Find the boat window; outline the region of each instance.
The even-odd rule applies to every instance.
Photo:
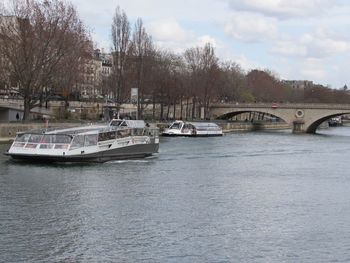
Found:
[[[27,142],[30,136],[30,134],[21,134],[17,135],[17,136],[15,140],[17,142]]]
[[[202,131],[218,131],[222,129],[217,125],[214,123],[196,123],[195,126],[197,130]]]
[[[54,144],[40,144],[40,147],[38,148],[43,149],[52,149],[54,146]]]
[[[43,135],[40,141],[41,144],[70,144],[71,138],[71,137],[67,135],[66,135],[47,134]]]
[[[53,136],[49,135],[43,135],[40,140],[40,143],[43,144],[48,144],[52,143],[53,139]],[[41,146],[40,148],[42,148]]]
[[[53,141],[54,143],[65,144],[70,144],[71,140],[71,137],[66,135],[57,135],[54,137],[54,141]]]
[[[120,120],[112,120],[110,124],[110,126],[120,126],[120,124],[124,121]]]
[[[98,136],[98,141],[114,140],[116,137],[116,132],[114,131],[110,131],[112,132],[108,132],[100,133]]]
[[[118,130],[116,133],[117,134],[117,138],[123,138],[123,136],[122,132]]]
[[[149,135],[153,137],[158,137],[159,135],[159,130],[157,129],[148,129],[148,134],[146,135]]]
[[[85,136],[79,135],[74,137],[71,145],[71,149],[79,148],[84,146],[84,137]]]
[[[144,129],[133,129],[133,135],[138,136],[142,136],[144,133]]]
[[[93,134],[89,135],[86,135],[85,138],[85,146],[92,146],[97,145],[98,138],[98,134]]]
[[[174,123],[170,126],[170,129],[180,129],[181,127],[181,123],[176,122]]]
[[[33,143],[38,143],[40,142],[42,137],[43,137],[43,135],[31,134],[31,135],[28,140],[28,142]]]
[[[21,148],[25,146],[25,143],[21,142],[17,142],[19,143],[16,142],[14,143],[13,143],[12,147],[16,147]]]

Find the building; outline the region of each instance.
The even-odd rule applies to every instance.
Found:
[[[286,84],[295,89],[304,90],[306,88],[312,87],[314,85],[313,82],[314,81],[302,80],[283,80],[283,83]]]
[[[81,97],[84,99],[100,98],[105,97],[106,93],[103,88],[103,81],[110,76],[111,72],[112,64],[112,59],[111,54],[101,53],[99,49],[96,49],[93,54],[93,58],[86,63],[82,71],[82,77],[80,83],[77,84],[79,91],[80,89]]]

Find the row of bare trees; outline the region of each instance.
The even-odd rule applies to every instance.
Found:
[[[114,15],[112,26],[112,36],[114,61],[112,78],[116,79],[111,87],[114,91],[119,103],[128,101],[131,87],[137,87],[139,91],[139,100],[143,103],[138,103],[139,116],[143,115],[145,106],[151,103],[153,104],[153,118],[168,118],[171,110],[173,118],[195,118],[199,116],[199,108],[203,109],[204,117],[208,117],[208,110],[211,102],[286,102],[339,103],[350,103],[350,96],[346,90],[335,90],[319,85],[313,85],[302,88],[294,88],[281,80],[268,70],[252,70],[246,73],[241,69],[239,65],[231,61],[223,62],[216,56],[214,47],[209,43],[202,47],[189,48],[182,54],[176,54],[170,51],[157,48],[154,44],[150,35],[146,32],[141,19],[137,20],[133,30],[124,11],[118,7]],[[180,116],[175,116],[176,112],[175,106],[180,107]],[[160,105],[158,117],[155,109],[156,105]]]
[[[146,106],[151,106],[154,120],[169,118],[171,112],[173,118],[197,118],[200,114],[199,109],[203,109],[204,117],[208,117],[208,110],[211,103],[226,102],[301,102],[346,103],[350,102],[347,90],[335,90],[316,85],[302,89],[296,89],[289,86],[268,70],[252,70],[246,74],[237,63],[230,61],[221,61],[217,56],[214,48],[209,42],[203,47],[192,47],[179,54],[156,47],[140,18],[132,26],[125,12],[117,7],[114,14],[111,29],[111,52],[113,59],[111,75],[103,80],[102,95],[111,94],[116,100],[118,105],[130,101],[130,88],[138,88],[138,117],[143,118]],[[0,86],[15,86],[7,83],[16,83],[17,90],[24,99],[25,110],[23,119],[28,119],[30,109],[46,100],[47,96],[54,91],[64,94],[79,92],[77,84],[82,76],[81,72],[87,61],[91,61],[93,52],[92,41],[88,31],[79,18],[74,6],[62,0],[48,0],[44,1],[28,0],[12,0],[12,6],[0,7]]]

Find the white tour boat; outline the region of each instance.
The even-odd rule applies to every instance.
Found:
[[[142,121],[138,120],[113,120],[107,125],[94,125],[63,129],[50,130],[46,129],[38,131],[19,132],[10,148],[5,154],[11,156],[13,159],[46,162],[103,162],[115,160],[146,157],[158,152],[159,144],[159,133],[158,128],[151,128]]]
[[[222,136],[223,132],[221,127],[214,123],[206,122],[193,122],[175,121],[169,126],[170,127],[165,129],[162,133],[163,136],[218,136]]]

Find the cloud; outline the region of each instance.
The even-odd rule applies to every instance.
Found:
[[[307,47],[295,42],[296,41],[277,41],[275,45],[271,50],[272,53],[284,56],[288,56],[295,57],[295,56],[299,57],[303,57],[307,56]]]
[[[254,69],[261,69],[266,67],[262,65],[262,64],[256,61],[252,60],[248,58],[243,54],[241,54],[233,57],[234,61],[239,64],[242,68],[243,69],[247,71]]]
[[[196,35],[192,30],[187,30],[183,27],[180,24],[175,18],[167,18],[149,22],[145,25],[147,32],[149,32],[157,46],[163,48],[172,50],[177,53],[183,53],[186,49],[198,46],[203,46],[207,43],[209,43],[215,48],[220,48],[222,45],[221,41],[209,35]]]
[[[301,67],[300,71],[302,76],[306,79],[321,81],[321,82],[327,79],[327,72],[324,65],[324,61],[319,59],[306,59],[301,65]]]
[[[165,18],[167,19],[163,19],[151,22],[145,25],[145,26],[151,35],[156,39],[160,41],[169,42],[183,42],[187,41],[193,37],[193,33],[182,28],[176,19],[172,18]]]
[[[197,42],[196,46],[203,46],[208,43],[209,43],[215,48],[222,48],[222,42],[208,35],[204,35],[197,38]]]
[[[349,42],[341,39],[337,36],[333,36],[322,29],[318,29],[315,33],[311,34],[304,34],[301,39],[300,43],[306,46],[308,50],[308,56],[316,58],[319,57],[326,57],[341,53],[347,52],[349,49]]]
[[[226,34],[236,39],[247,42],[259,42],[268,39],[274,38],[278,35],[277,22],[275,19],[265,17],[260,15],[247,13],[239,14],[235,16],[226,24],[224,29]]]
[[[297,17],[305,17],[309,16],[318,15],[322,12],[327,10],[330,8],[338,5],[336,1],[328,0],[295,0],[291,1],[283,0],[263,0],[265,1],[257,0],[227,0],[231,8],[236,11],[245,11],[263,14],[264,15],[277,18],[282,19]]]
[[[333,35],[320,28],[312,33],[306,33],[300,36],[299,38],[279,41],[278,40],[273,48],[272,46],[271,52],[278,55],[294,57],[293,56],[308,58],[324,58],[347,52],[350,48],[350,44],[348,40],[343,39],[339,36]]]

